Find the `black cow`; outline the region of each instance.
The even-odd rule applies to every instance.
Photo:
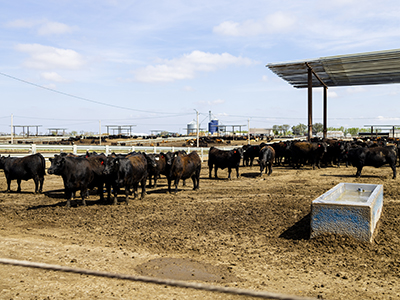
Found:
[[[167,163],[171,165],[168,168],[168,177],[167,175],[168,183],[168,191],[171,192],[171,183],[174,179],[175,190],[175,194],[177,192],[177,188],[180,180],[191,178],[193,182],[193,190],[199,189],[199,183],[201,167],[201,160],[199,156],[195,150],[189,154],[179,153],[181,152],[175,152],[172,157],[167,157]]]
[[[144,154],[136,154],[124,158],[118,157],[107,157],[105,164],[104,174],[112,178],[112,183],[114,198],[113,203],[117,205],[117,194],[122,186],[125,190],[125,200],[127,205],[131,187],[135,198],[139,183],[141,184],[141,190],[142,188],[141,196],[142,200],[145,196],[146,192],[147,168],[147,160]]]
[[[275,151],[275,163],[278,165],[280,165],[284,163],[289,163],[291,156],[290,148],[292,143],[291,141],[280,141],[282,142],[277,142],[270,145]]]
[[[58,175],[62,177],[64,185],[65,191],[65,196],[67,200],[66,206],[70,208],[70,200],[77,190],[80,190],[80,193],[83,205],[86,205],[85,197],[87,196],[88,186],[92,182],[94,178],[94,174],[89,160],[83,157],[75,157],[55,155],[54,158],[50,158],[51,165],[47,172],[50,174]]]
[[[4,157],[4,156],[0,158],[0,169],[3,169],[6,177],[7,183],[7,192],[10,192],[10,185],[12,180],[17,180],[18,187],[16,192],[21,192],[21,180],[26,180],[33,179],[35,184],[35,193],[42,193],[45,171],[45,160],[43,156],[39,153],[31,155],[20,158],[16,157]]]
[[[93,175],[93,179],[90,183],[88,187],[89,189],[93,189],[95,187],[97,188],[101,203],[102,202],[104,202],[104,197],[103,193],[104,185],[105,183],[108,194],[110,193],[111,185],[110,179],[103,172],[105,167],[105,163],[106,157],[104,154],[97,154],[93,153],[91,154],[86,156],[87,160],[89,161],[90,165]]]
[[[372,166],[377,168],[382,166],[388,163],[393,172],[393,179],[397,178],[396,177],[396,168],[397,152],[395,148],[391,146],[383,147],[378,146],[370,148],[365,147],[353,148],[348,151],[347,156],[348,162],[358,169],[357,170],[356,177],[360,177],[363,166]]]
[[[217,169],[219,168],[223,169],[228,168],[228,179],[231,179],[231,172],[232,168],[236,168],[237,178],[239,178],[239,169],[240,161],[243,157],[243,148],[236,148],[232,150],[220,150],[212,146],[209,151],[208,165],[209,167],[209,178],[212,178],[211,174],[214,165],[215,171],[215,178],[218,178],[217,173]]]
[[[259,157],[258,161],[260,166],[260,176],[262,176],[262,173],[265,167],[265,173],[269,175],[271,175],[272,171],[272,167],[275,159],[275,150],[270,146],[264,146],[260,151]]]
[[[292,159],[294,167],[300,168],[301,164],[305,164],[306,162],[310,162],[314,170],[316,165],[320,169],[320,162],[327,150],[328,145],[324,142],[308,142],[302,141],[300,142],[295,142],[291,145],[291,149]]]
[[[260,153],[260,149],[266,144],[264,143],[260,144],[262,145],[251,145],[243,146],[243,151],[244,149],[243,156],[243,166],[248,166],[252,167],[253,165],[254,158],[259,157]]]
[[[157,186],[157,181],[161,174],[167,176],[167,156],[172,156],[172,155],[171,151],[166,154],[161,152],[160,154],[148,154],[149,157],[153,157],[154,159],[155,165],[151,165],[148,170],[149,186],[152,187],[152,186],[152,177],[154,181],[154,185],[153,187],[156,188]]]

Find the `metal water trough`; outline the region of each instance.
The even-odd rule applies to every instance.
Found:
[[[383,201],[383,185],[350,183],[340,183],[316,199],[312,202],[311,223],[311,238],[323,234],[338,234],[351,236],[359,240],[372,242],[377,223],[382,213]]]

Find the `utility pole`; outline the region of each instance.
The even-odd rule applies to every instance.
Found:
[[[197,147],[199,147],[199,113],[195,108],[196,114],[196,121],[197,137]]]
[[[13,144],[13,133],[14,129],[13,124],[13,114],[11,114],[11,144]]]
[[[101,147],[101,120],[99,120],[99,144]]]
[[[246,120],[248,121],[248,145],[250,145],[250,119]]]

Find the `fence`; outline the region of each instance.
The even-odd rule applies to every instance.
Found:
[[[183,150],[189,153],[196,150],[202,161],[207,160],[209,148],[199,147],[172,147],[150,146],[118,146],[102,145],[104,146],[96,145],[54,145],[32,144],[0,144],[0,154],[5,156],[5,154],[17,157],[22,157],[30,154],[41,153],[46,158],[52,157],[61,152],[72,153],[76,155],[87,153],[87,151],[91,152],[104,153],[106,156],[112,153],[125,154],[134,151],[138,151],[148,153],[173,152]],[[229,146],[225,147],[217,147],[222,150],[230,150],[234,148],[233,146]]]

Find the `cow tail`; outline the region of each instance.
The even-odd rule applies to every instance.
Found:
[[[39,152],[39,156],[41,160],[42,168],[41,170],[43,173],[39,175],[44,176],[45,174],[45,167],[46,169],[45,164],[45,159]]]

